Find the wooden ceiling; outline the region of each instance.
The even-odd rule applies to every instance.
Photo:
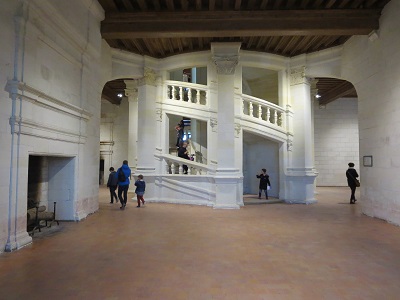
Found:
[[[366,35],[379,28],[379,19],[382,9],[391,0],[209,0],[98,0],[105,11],[105,19],[101,25],[101,35],[111,47],[156,58],[163,58],[183,53],[210,50],[212,42],[241,42],[241,49],[275,54],[289,57],[321,50],[343,44],[353,35]]]

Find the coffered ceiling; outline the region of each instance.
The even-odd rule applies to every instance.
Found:
[[[230,41],[241,42],[241,49],[276,54],[289,57],[321,50],[343,44],[353,35],[366,35],[379,28],[379,19],[382,9],[391,0],[209,0],[98,0],[105,11],[105,19],[101,25],[101,34],[111,47],[143,55],[159,58],[190,52],[209,50],[212,42],[225,42]],[[334,83],[334,88],[339,83]]]

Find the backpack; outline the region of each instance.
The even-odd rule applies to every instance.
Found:
[[[122,169],[122,167],[121,167],[118,172],[118,181],[120,182],[124,182],[126,181],[126,177]]]

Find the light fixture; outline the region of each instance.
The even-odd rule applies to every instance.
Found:
[[[321,95],[317,94],[314,96],[317,98],[321,98]]]
[[[120,99],[121,97],[122,99],[123,95],[122,93],[118,93],[117,95]]]

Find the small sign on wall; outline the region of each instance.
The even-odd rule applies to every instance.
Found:
[[[363,166],[366,167],[372,167],[373,165],[373,156],[363,156]]]

